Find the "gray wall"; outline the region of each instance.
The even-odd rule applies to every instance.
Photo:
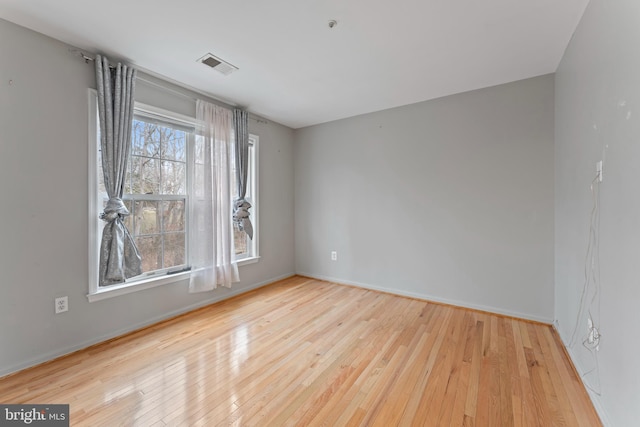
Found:
[[[296,271],[302,274],[403,294],[550,322],[553,318],[553,174],[554,81],[552,74],[536,78],[305,128],[295,131],[295,153]],[[338,261],[330,261],[331,250],[338,250]]]
[[[613,426],[638,426],[638,409],[640,405],[640,365],[638,361],[640,342],[636,337],[640,328],[640,288],[638,268],[640,264],[640,72],[640,3],[636,0],[591,0],[556,73],[556,196],[555,200],[556,230],[556,315],[563,340],[568,343],[575,325],[584,281],[584,270],[592,203],[590,184],[596,174],[595,163],[604,158],[604,173],[601,187],[600,240],[600,305],[597,298],[590,305],[599,325],[602,338],[598,357],[599,369],[584,376],[587,385],[601,392],[601,397],[592,394],[604,422]],[[596,366],[594,357],[579,342],[569,349],[579,372],[585,374]],[[587,320],[583,317],[578,322],[580,342],[587,334]]]
[[[293,131],[275,123],[266,124],[250,121],[250,131],[260,136],[260,262],[240,268],[242,282],[230,290],[220,289],[208,294],[189,295],[186,281],[92,303],[87,302],[88,284],[88,221],[87,214],[88,194],[87,179],[88,115],[87,87],[95,87],[93,66],[68,52],[68,46],[34,32],[0,20],[0,188],[2,207],[0,217],[0,376],[156,321],[189,309],[294,273],[293,228]],[[152,85],[140,84],[137,100],[162,107],[172,104],[188,114],[193,102],[160,89]],[[70,312],[54,315],[54,297],[69,295]]]

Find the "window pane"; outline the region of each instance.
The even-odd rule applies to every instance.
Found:
[[[146,234],[155,234],[160,233],[160,218],[159,201],[135,201],[135,226],[134,233],[136,236]]]
[[[163,231],[165,232],[184,231],[185,227],[185,201],[163,201]]]
[[[148,272],[162,268],[162,244],[160,235],[153,236],[148,236],[136,237],[135,241],[142,258],[142,272]]]
[[[167,159],[181,161],[186,161],[186,134],[183,130],[178,130],[166,127],[163,126],[161,134],[161,154],[162,158]]]
[[[162,194],[181,195],[186,193],[186,172],[184,163],[172,161],[162,161],[162,181],[161,190]]]
[[[247,241],[248,237],[244,231],[240,231],[237,225],[234,223],[234,238],[235,254],[238,255],[247,253]]]
[[[160,145],[158,125],[141,121],[134,120],[132,126],[132,149],[131,154],[137,156],[156,157],[160,157]]]
[[[131,173],[131,194],[159,194],[160,186],[160,162],[159,160],[142,157],[134,156],[132,158]]]
[[[168,268],[185,264],[185,233],[169,233],[164,235],[164,267]]]

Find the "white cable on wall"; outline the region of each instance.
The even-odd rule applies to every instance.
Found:
[[[580,325],[586,313],[588,332],[581,337],[582,346],[589,352],[593,361],[594,367],[584,373],[581,377],[595,376],[594,385],[585,380],[585,386],[598,395],[600,395],[600,380],[598,354],[601,337],[599,324],[600,318],[600,245],[599,241],[600,225],[600,186],[602,173],[600,169],[591,183],[592,207],[590,216],[589,235],[584,267],[584,282],[581,294],[579,308],[574,327],[568,347],[573,348],[578,340]]]

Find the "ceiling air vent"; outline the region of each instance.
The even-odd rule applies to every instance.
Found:
[[[197,61],[202,63],[225,75],[228,75],[237,70],[239,68],[217,57],[210,53],[198,59]]]

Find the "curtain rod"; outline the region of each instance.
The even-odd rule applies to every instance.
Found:
[[[195,102],[200,99],[196,97],[192,96],[171,88],[168,88],[153,81],[139,76],[138,75],[137,79],[144,82],[152,85],[161,89],[165,91],[171,92]],[[95,57],[92,57],[82,51],[77,49],[69,48],[70,52],[75,54],[83,59],[87,65],[90,61],[95,63]],[[259,123],[268,124],[269,122],[265,120],[255,116],[250,113],[249,118]],[[116,67],[110,66],[111,69]]]

